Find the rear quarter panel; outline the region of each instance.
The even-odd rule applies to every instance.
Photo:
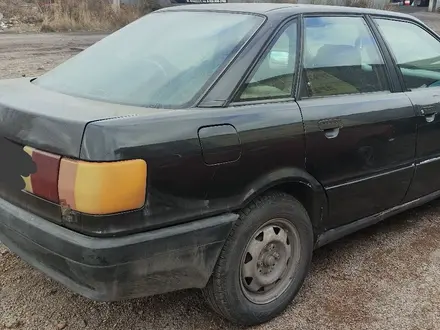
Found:
[[[129,218],[130,225],[132,230],[170,225],[223,212],[237,210],[258,193],[274,183],[298,176],[299,170],[304,168],[304,138],[301,114],[295,102],[234,107],[224,109],[204,109],[174,110],[148,115],[93,122],[86,128],[81,151],[81,159],[93,161],[105,161],[135,159],[143,159],[148,163],[147,197],[144,209]],[[198,135],[199,128],[214,125],[232,125],[237,130],[240,142],[241,154],[240,158],[232,162],[209,165],[205,163]],[[221,154],[227,146],[220,140],[214,142],[215,151]]]

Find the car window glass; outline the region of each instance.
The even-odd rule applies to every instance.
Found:
[[[304,74],[306,84],[305,93],[307,97],[374,92],[389,90],[384,63],[375,40],[363,18],[359,17],[310,17],[305,20]]]
[[[278,38],[259,64],[249,80],[243,86],[236,101],[248,101],[291,97],[293,85],[294,69],[296,60],[297,26],[296,22],[290,24]]]
[[[407,89],[413,89],[440,86],[440,42],[425,30],[418,26],[409,22],[395,21],[384,19],[375,19],[379,29],[394,56],[398,66],[402,73]]]
[[[159,108],[178,108],[187,106],[208,87],[213,78],[236,54],[264,21],[260,16],[237,13],[215,12],[168,11],[149,14],[109,36],[35,80],[34,83],[44,88],[69,95],[119,104]]]

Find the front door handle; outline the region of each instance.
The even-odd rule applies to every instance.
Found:
[[[338,119],[325,119],[318,122],[318,126],[320,130],[324,132],[326,138],[331,139],[336,138],[339,134],[341,128],[342,130],[343,124],[342,126],[342,121]]]

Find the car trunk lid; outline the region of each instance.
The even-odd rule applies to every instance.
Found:
[[[0,135],[22,145],[30,145],[38,149],[64,156],[76,158],[80,155],[81,141],[86,125],[95,121],[138,114],[140,108],[96,101],[80,98],[50,91],[33,84],[27,79],[16,79],[0,81]]]
[[[0,197],[31,212],[50,220],[61,221],[61,211],[59,205],[57,188],[60,159],[64,157],[78,159],[80,154],[83,134],[87,125],[92,122],[119,117],[136,115],[146,109],[101,102],[66,95],[46,90],[33,84],[27,79],[0,80],[0,153],[2,157],[0,164]]]

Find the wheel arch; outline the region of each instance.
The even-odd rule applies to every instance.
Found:
[[[319,235],[323,229],[322,224],[327,212],[327,197],[323,187],[310,173],[298,168],[284,168],[268,173],[254,181],[246,191],[242,198],[242,207],[244,207],[253,201],[257,197],[271,190],[278,190],[293,196],[298,199],[308,212],[314,231],[315,236]]]

